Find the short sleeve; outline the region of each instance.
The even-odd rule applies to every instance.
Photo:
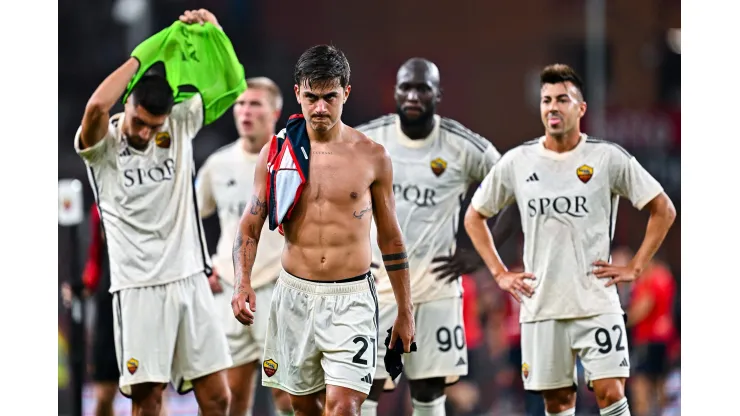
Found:
[[[515,201],[515,193],[512,180],[513,172],[513,156],[512,152],[508,152],[497,162],[484,178],[476,192],[475,192],[471,201],[471,206],[479,213],[487,217],[491,217],[499,213],[502,209]]]
[[[634,207],[641,209],[658,195],[663,192],[663,188],[655,178],[638,162],[636,158],[619,147],[615,145],[610,158],[610,185],[613,192],[630,200]]]
[[[472,182],[481,182],[493,167],[495,163],[501,159],[501,155],[493,145],[489,144],[482,152],[478,149],[472,146],[468,146],[468,151],[466,155],[466,164],[468,180]]]
[[[185,133],[190,139],[194,138],[203,126],[204,120],[204,108],[202,98],[200,94],[195,94],[194,96],[174,106],[171,115],[172,118],[179,123],[183,123],[185,129]]]
[[[91,165],[100,164],[105,158],[108,149],[115,140],[115,134],[114,127],[109,124],[108,131],[104,137],[94,145],[86,148],[82,149],[81,136],[82,126],[79,127],[75,135],[74,142],[75,150],[81,158]]]
[[[201,217],[206,218],[214,214],[217,208],[213,194],[213,191],[211,177],[211,166],[212,162],[209,158],[204,164],[199,171],[196,177],[195,186],[197,199],[199,208],[200,208]]]

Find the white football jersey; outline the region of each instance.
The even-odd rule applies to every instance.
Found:
[[[390,114],[361,125],[357,129],[384,146],[390,155],[393,167],[393,186],[397,215],[406,246],[408,256],[412,301],[416,304],[440,299],[461,296],[461,281],[450,283],[438,281],[431,270],[439,265],[431,263],[434,257],[450,255],[454,252],[461,206],[466,192],[473,183],[480,182],[501,156],[491,143],[453,120],[435,116],[435,127],[427,138],[416,140],[409,139],[402,131],[398,114]],[[380,303],[391,303],[395,301],[390,281],[383,265],[382,255],[377,244],[377,231],[374,222],[371,228],[371,242],[373,249],[373,266],[379,267],[375,273],[378,280],[377,288]]]
[[[230,283],[234,284],[233,247],[240,219],[252,198],[255,169],[259,155],[246,152],[241,141],[237,140],[213,153],[206,161],[199,171],[196,181],[196,190],[202,216],[207,217],[217,211],[221,229],[220,236],[213,262],[217,274]],[[251,286],[256,289],[275,280],[281,269],[281,257],[285,238],[276,231],[272,231],[265,225],[262,230],[258,246],[258,250],[251,276]]]
[[[641,209],[663,191],[662,187],[639,163],[636,159],[616,144],[582,135],[579,144],[572,150],[565,153],[552,152],[544,147],[544,136],[525,143],[506,153],[486,177],[472,199],[471,206],[483,215],[493,216],[506,206],[517,201],[525,238],[523,255],[525,271],[535,275],[535,280],[524,280],[535,288],[532,298],[522,297],[520,322],[529,322],[554,319],[584,318],[609,313],[622,313],[616,286],[604,287],[607,280],[595,277],[593,263],[598,260],[609,261],[611,244],[615,227],[619,195],[628,198],[636,208]]]
[[[121,131],[125,114],[121,113],[111,117],[106,136],[92,147],[80,149],[80,126],[75,137],[75,149],[88,166],[88,175],[100,212],[110,259],[111,293],[122,289],[159,285],[179,280],[196,274],[210,271],[210,264],[194,189],[194,166],[192,140],[203,125],[203,104],[199,94],[190,99],[174,106],[164,125],[145,150],[139,151],[130,146]]]

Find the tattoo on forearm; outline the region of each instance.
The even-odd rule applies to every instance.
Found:
[[[370,205],[358,213],[355,211],[353,212],[353,216],[358,219],[362,219],[364,215],[372,209],[372,205]]]
[[[405,259],[407,258],[407,254],[406,252],[403,252],[399,253],[383,255],[382,258],[385,261],[392,261]]]
[[[257,196],[253,196],[249,206],[250,214],[255,215],[260,215],[263,219],[267,217],[268,210],[266,201],[261,201]]]
[[[404,263],[390,265],[386,265],[385,268],[387,272],[388,272],[403,270],[410,268],[408,262],[402,262]]]
[[[238,230],[233,249],[233,260],[235,275],[234,289],[238,291],[244,278],[245,277],[250,278],[252,267],[253,267],[257,248],[257,240],[251,237],[244,237],[242,232]]]

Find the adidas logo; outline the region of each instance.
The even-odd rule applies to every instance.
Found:
[[[526,182],[531,182],[538,181],[539,179],[536,173],[531,174],[526,180]]]
[[[460,366],[465,365],[467,364],[465,360],[461,357],[460,357],[456,365],[456,366]]]
[[[619,367],[629,367],[629,364],[626,358],[623,358],[622,362],[620,363]]]
[[[129,148],[127,146],[120,154],[119,152],[119,157],[131,156],[131,152]]]
[[[372,377],[370,373],[368,373],[368,374],[361,378],[361,381],[365,382],[369,384],[372,384]]]

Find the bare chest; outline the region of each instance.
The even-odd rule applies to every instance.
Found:
[[[373,178],[372,166],[367,159],[352,152],[344,152],[312,150],[312,154],[309,172],[309,179],[304,192],[304,200],[308,203],[330,203],[334,205],[354,205],[368,197]]]

